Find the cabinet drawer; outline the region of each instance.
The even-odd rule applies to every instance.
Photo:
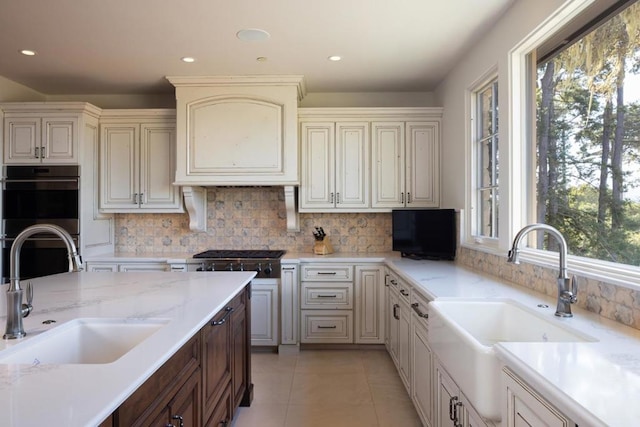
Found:
[[[301,280],[304,281],[353,281],[353,265],[337,264],[314,264],[312,265],[302,265]]]
[[[411,293],[411,304],[412,312],[415,318],[419,320],[424,326],[428,327],[428,304],[429,300],[421,294],[414,289]]]
[[[345,310],[301,310],[301,343],[353,343],[353,316],[351,311]]]
[[[301,308],[346,309],[353,309],[353,283],[339,283],[303,282],[302,287],[302,293]]]

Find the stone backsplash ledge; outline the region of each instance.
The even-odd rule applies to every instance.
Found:
[[[206,232],[193,232],[188,229],[188,214],[116,214],[116,251],[136,253],[186,253],[191,254],[212,248],[221,249],[284,249],[290,252],[311,252],[314,244],[313,231],[315,226],[324,227],[335,252],[360,252],[364,253],[387,252],[392,250],[391,227],[391,213],[339,214],[300,214],[301,232],[287,232],[283,190],[279,187],[233,188],[208,188],[208,228]],[[551,269],[524,263],[517,265],[507,263],[506,258],[463,247],[458,249],[457,262],[468,267],[553,297],[557,295],[556,283],[557,271]],[[597,314],[640,330],[640,292],[605,282],[584,277],[577,277],[579,293],[578,305]]]
[[[115,219],[116,233],[116,252],[148,253],[183,252],[191,254],[208,249],[284,249],[290,252],[311,252],[314,244],[313,230],[315,226],[323,227],[335,252],[387,252],[392,250],[391,213],[336,213],[300,214],[300,232],[286,232],[286,216],[283,187],[212,187],[207,190],[207,232],[194,232],[188,229],[188,214],[118,214]]]

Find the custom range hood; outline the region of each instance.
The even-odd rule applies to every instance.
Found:
[[[288,230],[299,230],[295,192],[300,183],[297,120],[298,101],[306,94],[303,76],[281,75],[254,75],[249,76],[170,76],[166,78],[176,87],[177,152],[175,184],[183,187],[186,208],[190,216],[190,228],[196,230],[206,230],[206,190],[202,187],[215,186],[284,186]]]

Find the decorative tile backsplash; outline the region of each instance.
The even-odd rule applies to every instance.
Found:
[[[286,232],[286,218],[283,189],[279,187],[214,187],[208,189],[208,227],[206,232],[194,232],[188,229],[188,214],[116,214],[116,252],[153,253],[184,253],[191,254],[208,249],[284,249],[290,252],[311,252],[314,244],[313,231],[315,226],[322,226],[326,232],[335,252],[360,252],[364,253],[387,252],[392,250],[391,213],[336,213],[300,214],[301,232]],[[576,276],[579,292],[578,305],[597,314],[640,330],[640,292],[594,279]],[[525,263],[518,265],[509,264],[504,257],[462,247],[458,249],[457,262],[471,268],[553,297],[557,295],[556,282],[557,272],[552,269]]]
[[[390,213],[300,214],[300,232],[287,232],[286,227],[286,218],[283,187],[212,187],[207,190],[208,209],[207,232],[194,232],[188,229],[188,214],[116,214],[116,252],[154,253],[171,252],[182,252],[191,254],[208,249],[284,249],[290,252],[312,252],[314,242],[313,231],[315,226],[322,226],[335,252],[388,252],[392,249]]]
[[[594,279],[580,276],[576,276],[578,291],[578,306],[607,318],[640,330],[640,291],[631,289]],[[524,287],[540,292],[555,298],[557,294],[556,282],[558,275],[557,270],[526,263],[515,265],[506,262],[506,256],[499,256],[463,247],[458,250],[457,262],[469,267],[497,277]]]

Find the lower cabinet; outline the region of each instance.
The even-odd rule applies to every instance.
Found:
[[[506,387],[506,421],[503,412],[503,419],[506,423],[506,427],[541,426],[556,427],[574,427],[577,425],[564,415],[539,394],[528,385],[508,368],[503,368],[502,376],[503,382]]]
[[[492,423],[485,422],[474,409],[457,385],[436,359],[434,364],[435,368],[436,392],[436,426],[441,427],[493,427]]]
[[[278,346],[278,283],[267,284],[252,284],[252,291],[251,314],[252,321],[251,326],[251,346]]]
[[[201,377],[200,364],[200,336],[196,335],[176,353],[151,377],[136,390],[114,413],[113,426],[127,426],[166,425],[174,416],[194,420],[195,426],[200,425],[201,417],[200,381]]]
[[[413,310],[411,324],[411,397],[417,412],[424,426],[433,426],[433,398],[434,394],[433,381],[433,355],[428,342],[428,338],[426,301],[416,297],[415,290],[412,296],[412,307]],[[420,300],[420,302],[413,302],[415,300]]]
[[[250,327],[250,286],[238,294],[177,352],[128,398],[101,426],[125,427],[138,426],[176,426],[184,427],[215,426],[230,426],[238,405],[249,406],[253,396],[253,386],[251,382]]]

